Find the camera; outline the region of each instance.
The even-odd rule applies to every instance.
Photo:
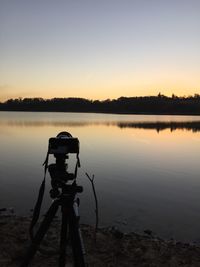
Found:
[[[79,142],[78,138],[74,138],[70,133],[66,132],[61,132],[55,137],[50,138],[49,141],[49,154],[54,154],[54,156],[59,155],[65,155],[71,153],[79,154]]]

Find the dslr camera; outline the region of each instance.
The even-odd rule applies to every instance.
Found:
[[[80,154],[79,153],[79,142],[78,138],[74,138],[70,133],[66,132],[61,132],[55,137],[50,138],[49,140],[49,144],[48,153],[50,154],[54,154],[55,157],[69,154],[70,153]]]

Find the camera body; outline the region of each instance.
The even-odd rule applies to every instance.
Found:
[[[72,135],[66,132],[61,132],[57,137],[53,137],[49,139],[49,154],[60,155],[66,155],[70,153],[80,154],[79,153],[79,142],[78,138],[75,138],[71,136]]]

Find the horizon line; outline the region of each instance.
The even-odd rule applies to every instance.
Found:
[[[50,98],[45,98],[37,96],[31,97],[23,97],[19,96],[14,98],[8,98],[7,100],[1,101],[0,99],[0,103],[5,103],[10,100],[21,100],[23,101],[25,99],[38,99],[45,100],[62,99],[82,99],[92,101],[98,101],[103,102],[109,100],[111,101],[120,99],[121,98],[140,98],[153,97],[157,97],[174,98],[191,98],[200,97],[200,95],[199,93],[195,93],[192,95],[177,95],[173,93],[172,92],[171,96],[168,96],[160,92],[156,95],[152,95],[134,96],[121,96],[117,98],[113,98],[99,99],[93,99],[82,97],[71,97],[73,96],[67,97],[55,97],[57,96]]]

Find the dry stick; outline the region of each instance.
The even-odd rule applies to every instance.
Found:
[[[95,235],[98,229],[99,218],[98,213],[98,202],[96,193],[94,183],[94,176],[93,174],[92,178],[87,174],[89,173],[85,173],[88,178],[90,181],[91,182],[94,195],[95,201],[95,208],[96,220],[95,231]]]

